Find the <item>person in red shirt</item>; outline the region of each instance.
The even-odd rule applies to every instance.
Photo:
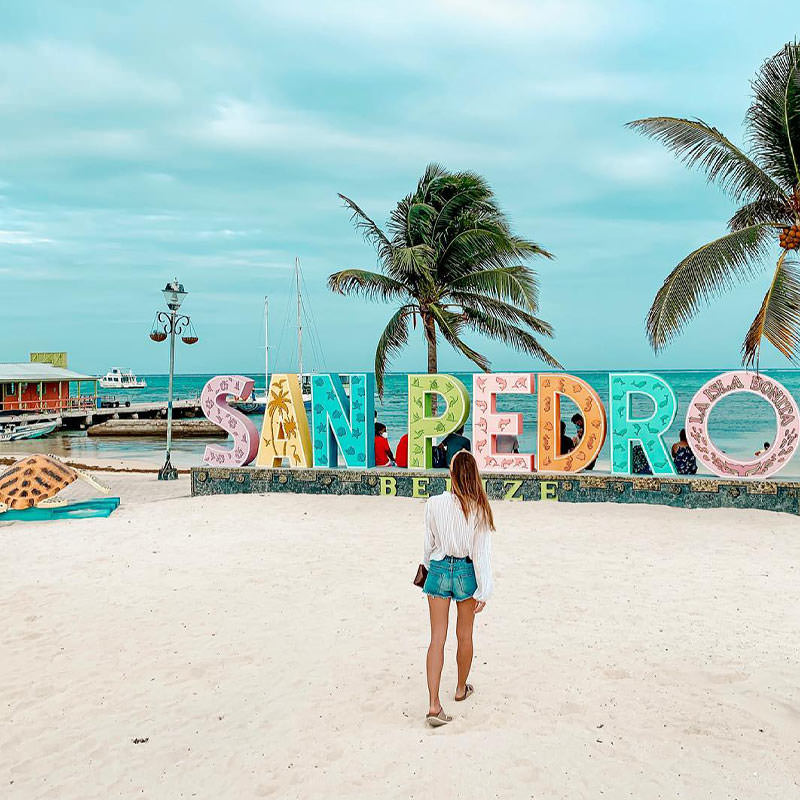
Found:
[[[385,424],[375,422],[375,436],[374,445],[376,466],[383,466],[394,465],[395,459],[388,441],[388,434]]]
[[[397,445],[395,453],[396,453],[396,466],[404,468],[408,468],[408,435],[407,433],[402,436]]]

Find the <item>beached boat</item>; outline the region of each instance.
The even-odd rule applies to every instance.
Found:
[[[13,441],[41,438],[53,432],[57,426],[58,422],[40,422],[27,424],[11,425],[0,431],[0,442]]]
[[[102,388],[122,390],[147,388],[147,382],[138,378],[131,370],[123,371],[119,367],[114,367],[104,376],[99,379],[99,383]]]

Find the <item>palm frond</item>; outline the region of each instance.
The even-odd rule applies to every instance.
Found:
[[[729,230],[734,231],[760,223],[769,223],[777,226],[783,224],[791,224],[793,220],[793,211],[790,203],[785,197],[779,198],[763,198],[744,205],[735,212],[728,224]]]
[[[452,299],[456,305],[462,309],[476,310],[486,314],[501,322],[527,326],[536,333],[543,336],[552,337],[553,333],[552,325],[521,309],[516,306],[485,295],[468,292],[458,292],[451,295]]]
[[[733,286],[737,282],[752,277],[757,271],[756,262],[768,254],[771,228],[769,224],[760,223],[728,234],[702,246],[691,253],[678,264],[668,276],[659,290],[648,314],[646,326],[650,342],[656,352],[663,348],[680,330],[683,325],[695,314],[701,302],[705,302]]]
[[[433,279],[432,264],[435,258],[435,252],[426,243],[411,246],[394,247],[392,261],[388,270],[391,276],[411,289],[413,294],[419,294],[420,287],[430,285]]]
[[[427,203],[419,202],[414,202],[409,206],[406,216],[406,231],[407,241],[413,245],[420,244],[430,245],[432,240],[431,229],[437,214],[437,209]]]
[[[534,313],[538,310],[538,288],[536,272],[522,265],[515,265],[482,270],[464,275],[450,282],[451,294],[454,298],[459,294],[466,292],[486,295],[516,304]]]
[[[763,339],[765,338],[790,360],[794,361],[800,337],[800,263],[786,260],[786,250],[779,259],[771,284],[763,300],[761,307],[748,332],[742,347],[743,363],[748,367],[757,364]]]
[[[407,295],[408,291],[404,284],[385,275],[371,271],[355,269],[347,269],[330,275],[328,279],[328,286],[331,291],[342,295],[353,294],[359,294],[370,299],[378,299],[386,301]]]
[[[366,240],[375,246],[378,252],[380,261],[385,264],[391,260],[392,245],[382,230],[355,202],[339,192],[338,196],[351,211],[351,220]]]
[[[551,366],[560,369],[564,369],[560,362],[545,349],[532,334],[514,325],[478,310],[470,308],[464,308],[463,317],[465,324],[481,334],[504,342],[517,350],[530,354]]]
[[[695,167],[705,174],[709,182],[714,182],[739,202],[766,197],[778,197],[785,193],[785,185],[780,185],[755,162],[733,144],[718,130],[699,119],[687,119],[671,117],[652,117],[632,121],[625,125],[663,144],[674,153],[679,160],[688,167]]]
[[[520,237],[511,236],[510,240],[519,258],[542,257],[551,260],[555,258],[553,254],[534,242]]]
[[[533,243],[510,236],[502,227],[485,221],[478,226],[464,229],[450,238],[437,259],[437,275],[442,280],[448,282],[474,272],[517,265],[520,260],[537,254],[552,259],[552,255]]]
[[[430,162],[426,167],[424,172],[417,185],[416,195],[423,201],[427,202],[440,185],[450,179],[451,173],[442,165],[435,162]]]
[[[483,180],[471,180],[460,186],[449,197],[445,198],[434,220],[431,232],[432,238],[443,234],[451,226],[458,223],[460,217],[466,212],[475,213],[478,209],[489,213],[496,212],[495,206],[490,202],[491,192]]]
[[[489,371],[491,364],[487,358],[470,347],[459,337],[463,324],[461,315],[453,313],[432,303],[428,308],[435,320],[445,340],[455,349],[463,354],[483,371]]]
[[[790,43],[763,64],[752,84],[754,97],[746,117],[748,128],[748,138],[754,154],[784,187],[787,193],[800,183],[800,44]]]
[[[378,341],[375,354],[374,368],[376,381],[376,388],[380,397],[383,398],[384,388],[384,377],[386,369],[392,358],[408,343],[408,317],[414,313],[416,306],[406,304],[400,307],[390,319]]]

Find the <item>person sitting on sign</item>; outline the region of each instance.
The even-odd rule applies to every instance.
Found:
[[[463,424],[460,428],[446,436],[440,445],[445,457],[445,463],[441,465],[449,467],[452,460],[456,453],[462,450],[471,451],[471,444],[469,439],[463,435],[464,429]]]
[[[685,475],[696,474],[698,468],[696,458],[688,442],[686,430],[681,428],[679,435],[679,441],[672,445],[671,451],[677,474]]]
[[[407,433],[402,436],[397,445],[395,452],[396,467],[407,468],[408,466],[408,435]]]
[[[583,438],[585,433],[585,424],[583,416],[577,412],[571,418],[571,422],[576,426],[576,434],[572,439],[573,447],[577,447],[580,442]],[[583,468],[586,470],[593,470],[596,463],[596,459],[594,459]]]
[[[575,446],[571,437],[568,436],[566,430],[566,423],[562,420],[560,423],[560,455],[562,456],[567,454],[573,450]]]
[[[496,434],[496,453],[501,454],[510,454],[519,453],[519,442],[517,436],[509,434]]]
[[[652,475],[653,473],[649,461],[641,444],[637,442],[632,446],[631,471],[632,473],[637,474]]]
[[[755,456],[760,456],[764,454],[769,448],[770,447],[770,443],[768,442],[764,442],[763,450],[759,450],[755,452]]]
[[[388,433],[386,427],[383,423],[375,422],[375,436],[374,445],[376,466],[386,466],[395,464],[395,459],[388,441]]]

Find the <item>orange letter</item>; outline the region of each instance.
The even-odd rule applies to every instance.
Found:
[[[596,392],[584,381],[568,374],[558,375],[539,375],[538,416],[538,454],[540,471],[579,472],[595,459],[603,446],[606,434],[606,419],[604,406]],[[560,396],[567,396],[577,405],[584,420],[584,434],[574,449],[566,454],[561,455],[560,438]]]

